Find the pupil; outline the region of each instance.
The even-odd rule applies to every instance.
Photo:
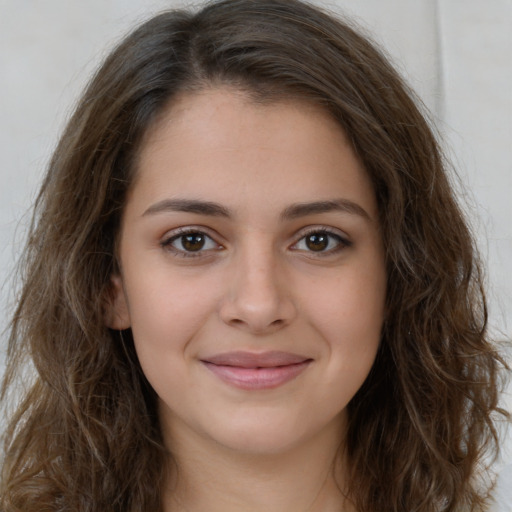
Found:
[[[328,235],[324,233],[315,233],[317,234],[312,234],[308,236],[306,240],[306,244],[309,249],[313,251],[322,251],[326,249],[328,245]]]
[[[205,240],[203,235],[199,233],[194,233],[192,234],[187,234],[182,237],[182,244],[184,248],[188,251],[198,251],[203,248],[204,244],[205,244]]]

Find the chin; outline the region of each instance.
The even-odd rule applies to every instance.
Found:
[[[297,438],[292,435],[285,435],[288,433],[276,432],[272,430],[266,431],[259,430],[253,431],[235,432],[230,436],[224,436],[215,440],[226,448],[242,454],[257,456],[264,456],[281,455],[286,452],[301,444],[301,437]]]
[[[249,455],[280,455],[297,447],[307,444],[308,439],[313,438],[319,431],[324,430],[325,426],[320,424],[308,424],[304,420],[300,421],[296,418],[280,418],[275,415],[260,415],[251,417],[247,415],[243,418],[232,418],[228,425],[220,425],[214,430],[210,428],[209,436],[219,444],[231,450]]]

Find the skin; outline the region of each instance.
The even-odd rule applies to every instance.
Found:
[[[177,97],[148,133],[141,149],[138,172],[124,211],[119,243],[120,274],[113,277],[114,296],[108,325],[119,330],[131,327],[141,367],[159,397],[161,423],[165,440],[179,471],[172,471],[163,500],[164,510],[254,511],[351,511],[334,481],[343,486],[343,465],[334,467],[335,454],[342,443],[346,422],[346,406],[368,376],[378,348],[384,315],[386,278],[375,196],[369,179],[338,124],[320,108],[300,101],[256,104],[243,93],[225,87]],[[243,389],[221,379],[203,363],[216,354],[242,350],[254,355],[277,350],[307,358],[306,366],[296,377],[270,389]],[[187,229],[195,245],[187,245],[181,230]],[[215,208],[206,208],[190,201],[215,203]],[[296,207],[315,202],[315,208]],[[205,237],[199,244],[196,232]]]

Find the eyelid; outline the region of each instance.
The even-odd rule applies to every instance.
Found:
[[[203,226],[183,226],[169,231],[161,238],[160,245],[161,247],[177,256],[186,257],[198,257],[205,256],[205,253],[209,253],[213,250],[219,250],[224,249],[223,245],[217,241],[218,236],[211,233],[212,230]],[[203,249],[196,251],[187,251],[178,249],[172,245],[174,241],[188,234],[201,234],[215,243],[216,247],[215,249]]]
[[[336,228],[330,226],[320,225],[311,225],[313,226],[308,226],[302,229],[296,234],[295,239],[296,241],[290,246],[291,250],[302,251],[306,252],[314,257],[324,257],[335,254],[344,249],[352,246],[353,244],[347,235],[342,231]],[[333,238],[337,239],[339,243],[335,248],[323,251],[315,251],[311,250],[307,251],[295,248],[299,243],[302,240],[308,236],[316,233],[324,233]]]
[[[160,244],[161,247],[177,256],[186,257],[204,257],[214,251],[222,250],[226,247],[217,240],[222,237],[215,232],[213,234],[211,229],[207,227],[198,225],[190,225],[176,228],[167,232],[161,239]],[[353,245],[348,236],[342,231],[331,226],[319,225],[310,225],[299,230],[294,236],[294,242],[288,247],[293,251],[306,253],[310,256],[320,258],[335,254]],[[188,251],[179,249],[171,245],[174,241],[187,234],[202,234],[216,244],[216,248],[202,249],[195,251]],[[296,247],[306,236],[317,233],[323,233],[337,240],[337,246],[327,250],[319,251],[300,249]]]

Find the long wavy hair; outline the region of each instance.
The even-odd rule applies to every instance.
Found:
[[[388,278],[386,315],[379,352],[367,380],[348,406],[349,493],[358,510],[366,512],[484,511],[489,489],[476,479],[488,455],[497,451],[496,415],[507,414],[498,407],[502,360],[486,334],[486,310],[481,273],[472,237],[454,195],[438,143],[416,100],[383,54],[348,23],[298,0],[227,0],[208,4],[200,12],[168,11],[150,19],[125,38],[104,62],[88,86],[55,151],[38,196],[21,268],[22,284],[10,331],[7,368],[1,393],[5,405],[21,377],[25,390],[12,411],[4,439],[0,508],[3,512],[104,512],[160,511],[161,488],[169,455],[163,445],[156,409],[156,397],[139,367],[130,330],[119,333],[105,327],[105,307],[111,292],[111,276],[116,270],[116,240],[125,199],[137,169],[137,156],[144,134],[177,93],[225,85],[238,87],[257,101],[271,102],[286,98],[311,101],[326,109],[345,131],[372,181],[378,203]],[[31,360],[35,372],[23,371]]]

